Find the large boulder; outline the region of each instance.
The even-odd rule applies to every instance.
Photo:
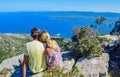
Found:
[[[21,59],[19,60],[23,60],[23,58],[24,54],[22,54],[17,56],[4,60],[0,65],[0,70],[1,72],[4,68],[6,70],[10,69],[12,70],[4,73],[8,73],[5,75],[0,75],[0,77],[4,76],[2,77],[6,76],[4,77],[21,77],[22,75],[22,69],[18,60]],[[75,62],[74,59],[70,59],[72,60],[66,60],[63,62],[63,66],[65,70],[64,72],[67,72],[71,70]],[[43,72],[40,72],[40,73],[33,75],[30,76],[28,73],[29,77],[42,77]]]
[[[4,71],[3,70],[5,71],[2,73],[6,73],[6,76],[4,77],[11,77],[11,75],[15,72],[21,73],[19,69],[20,69],[19,65],[20,66],[19,60],[18,62],[19,58],[21,60],[23,60],[23,56],[25,55],[21,54],[21,55],[10,58],[3,61],[0,65],[0,71]],[[8,71],[9,70],[11,71]],[[20,74],[19,73],[19,75],[20,75]]]
[[[103,53],[101,57],[88,58],[84,57],[80,58],[77,62],[76,65],[78,68],[81,74],[82,74],[86,77],[108,77],[108,67],[109,55],[107,53]]]
[[[4,76],[2,77],[6,76],[4,77],[21,77],[22,75],[22,67],[20,65],[19,60],[18,62],[19,59],[23,61],[24,54],[22,54],[17,56],[4,60],[0,65],[0,71],[5,70],[7,70],[3,72],[8,73],[5,75],[0,75],[0,77]],[[28,76],[31,77],[42,77],[42,72],[34,75]],[[7,71],[9,69],[11,69],[11,71]]]
[[[73,66],[75,62],[74,59],[70,59],[72,60],[65,60],[63,63],[63,68],[66,70],[63,72],[67,72],[71,71]]]
[[[14,66],[19,66],[20,64],[18,60],[21,59],[19,60],[23,60],[23,56],[24,56],[22,53],[21,55],[10,58],[3,61],[0,65],[0,71],[4,69],[3,68],[15,69],[14,68]]]
[[[84,75],[86,77],[102,77],[100,76],[108,77],[108,65],[109,57],[107,53],[102,53],[104,54],[100,57],[88,58],[83,57],[78,60],[76,64],[76,65],[80,71],[80,73]],[[4,68],[11,69],[13,70],[9,72],[8,73],[6,76],[7,77],[20,77],[22,75],[22,71],[20,70],[22,70],[20,66],[19,65],[18,59],[24,60],[23,59],[23,54],[21,54],[21,55],[13,57],[14,58],[10,58],[3,61],[0,65],[0,71],[4,69]],[[67,72],[71,70],[75,62],[74,59],[70,59],[72,60],[66,60],[63,62],[63,66],[66,70],[63,72]],[[43,72],[40,72],[40,73],[30,76],[28,77],[42,77]]]

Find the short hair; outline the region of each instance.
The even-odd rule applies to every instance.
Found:
[[[31,36],[34,38],[38,38],[40,34],[40,29],[36,27],[34,27],[31,31]]]

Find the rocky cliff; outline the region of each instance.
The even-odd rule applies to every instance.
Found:
[[[76,65],[80,71],[80,73],[81,73],[86,77],[108,77],[108,65],[109,67],[108,63],[109,59],[109,55],[107,53],[103,53],[101,57],[99,57],[89,58],[91,59],[83,57],[79,59]]]
[[[105,76],[103,77],[108,77],[108,71],[107,73],[108,69],[108,65],[109,57],[107,53],[102,53],[104,54],[100,57],[88,58],[84,57],[80,58],[77,62],[76,65],[78,68],[80,72],[79,71],[78,77],[81,75],[79,74],[82,74],[86,77],[100,77]],[[6,77],[18,77],[22,75],[20,66],[19,65],[18,59],[22,59],[21,60],[23,59],[23,54],[21,54],[21,55],[10,58],[3,61],[0,65],[0,71],[3,71],[3,69],[11,69],[11,70],[7,72]],[[64,61],[63,66],[64,67],[68,70],[65,71],[67,71],[71,70],[75,62],[74,59],[70,59],[72,60],[68,60]],[[41,73],[35,75],[29,76],[32,77],[42,77],[42,71]]]

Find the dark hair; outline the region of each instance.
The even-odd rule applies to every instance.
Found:
[[[32,29],[31,32],[31,36],[35,39],[39,37],[40,33],[40,29],[36,27]]]

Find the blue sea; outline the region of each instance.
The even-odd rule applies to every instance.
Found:
[[[100,32],[104,33],[108,33],[112,31],[111,30],[114,28],[114,23],[110,28],[109,25],[112,21],[113,24],[120,16],[120,14],[106,13],[102,13],[86,12],[1,12],[0,15],[0,33],[30,33],[30,30],[34,27],[39,27],[41,31],[46,30],[53,36],[54,35],[59,34],[63,37],[67,38],[71,38],[73,34],[73,27],[76,26],[84,26],[88,24],[89,25],[94,24],[92,25],[96,25],[97,29],[100,25],[95,24],[95,18],[96,16],[101,17],[99,16],[104,16],[109,19],[107,21],[106,19],[106,24],[104,28],[105,29]]]

